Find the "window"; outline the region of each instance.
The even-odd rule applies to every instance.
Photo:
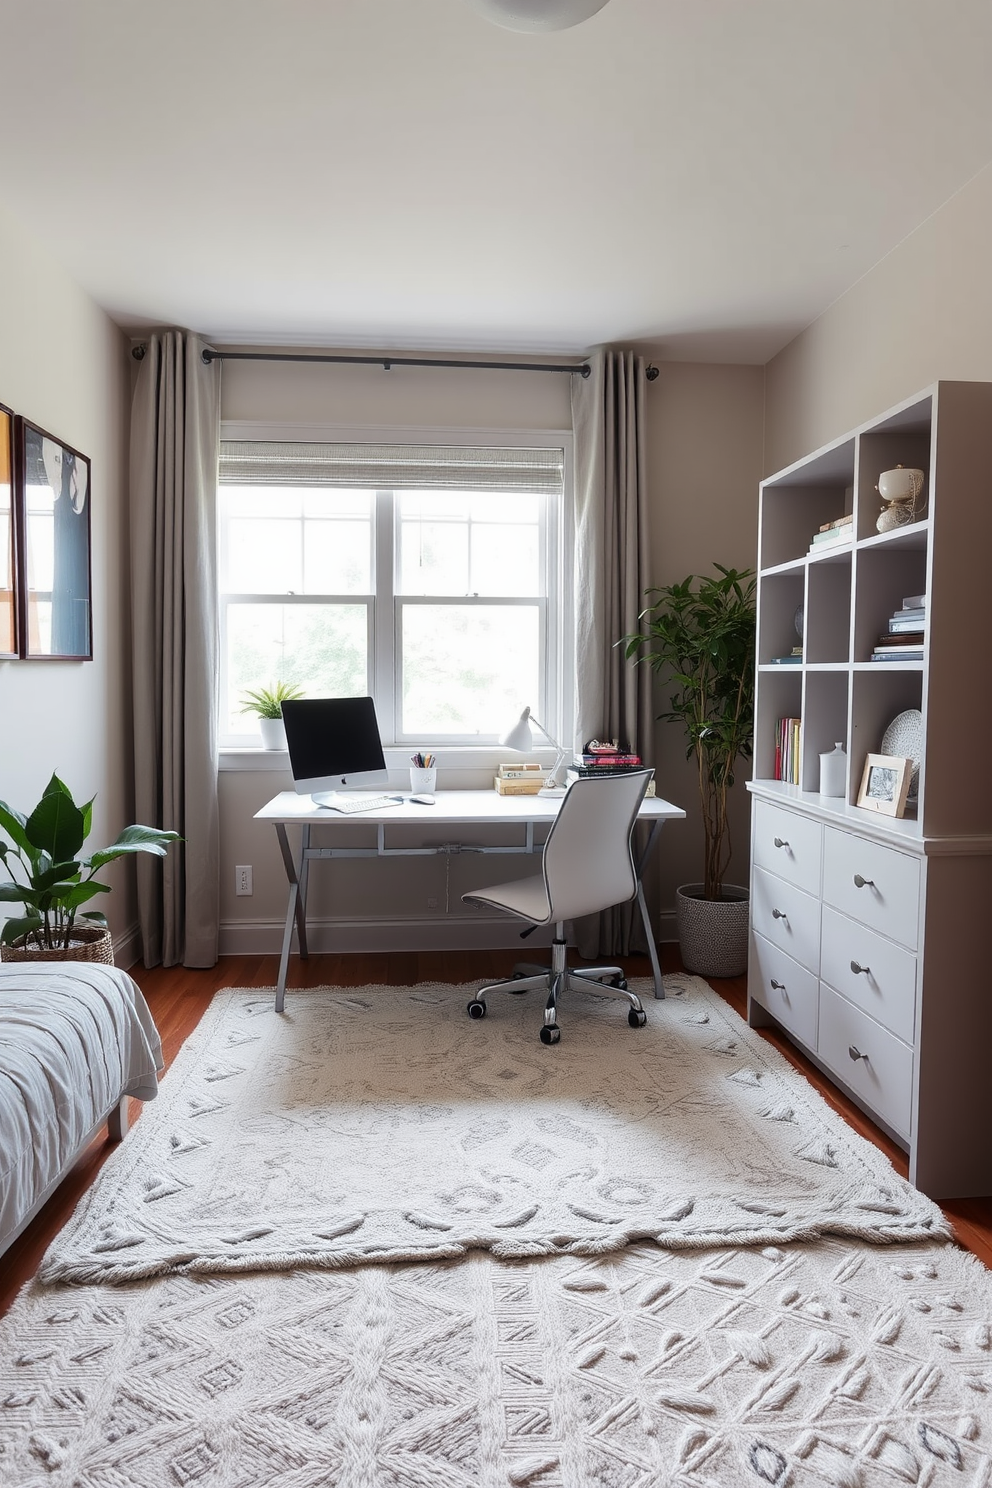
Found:
[[[526,703],[552,730],[560,722],[561,660],[560,566],[563,554],[565,454],[563,447],[313,443],[300,441],[223,439],[221,447],[219,504],[222,743],[251,744],[257,738],[239,709],[243,691],[283,681],[298,684],[308,696],[373,695],[384,742],[434,744],[494,743]]]

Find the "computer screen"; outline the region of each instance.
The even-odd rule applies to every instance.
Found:
[[[383,786],[389,783],[373,701],[370,697],[289,700],[283,703],[282,712],[296,793],[313,795],[349,787]]]

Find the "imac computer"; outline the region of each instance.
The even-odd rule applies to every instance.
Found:
[[[371,697],[286,700],[281,707],[296,793],[310,795],[316,805],[334,805],[336,793],[347,788],[381,787],[389,783],[373,701]]]

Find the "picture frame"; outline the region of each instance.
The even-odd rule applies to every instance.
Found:
[[[0,659],[12,659],[19,655],[19,599],[17,579],[18,574],[14,498],[14,414],[8,407],[0,403]]]
[[[20,415],[15,420],[15,491],[16,565],[19,578],[18,653],[22,659],[92,660],[92,587],[89,458]]]
[[[869,753],[866,759],[856,804],[859,808],[879,814],[899,818],[904,816],[913,768],[913,760],[908,758]]]

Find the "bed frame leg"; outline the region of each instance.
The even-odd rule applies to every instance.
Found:
[[[129,1121],[128,1114],[128,1105],[129,1097],[124,1096],[113,1110],[108,1114],[108,1130],[111,1141],[121,1141],[127,1133]]]

